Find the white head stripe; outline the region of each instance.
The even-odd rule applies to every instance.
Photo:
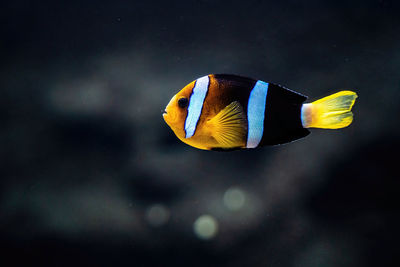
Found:
[[[266,104],[266,99],[268,88],[268,83],[261,81],[257,81],[249,96],[247,112],[248,124],[248,134],[246,146],[248,148],[253,148],[257,147],[261,140],[263,135],[264,125],[265,108]]]
[[[185,123],[185,130],[186,134],[185,138],[189,138],[193,136],[195,132],[198,120],[199,120],[201,113],[205,97],[207,93],[209,84],[209,76],[204,76],[204,77],[197,79],[190,98],[187,115]]]

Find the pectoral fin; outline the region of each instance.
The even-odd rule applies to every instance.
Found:
[[[227,106],[222,110],[213,118],[207,122],[207,126],[212,135],[216,140],[220,144],[221,148],[230,148],[243,147],[245,144],[245,138],[247,131],[247,124],[244,112],[239,102],[235,101]]]

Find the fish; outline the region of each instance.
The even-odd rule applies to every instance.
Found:
[[[357,97],[355,92],[347,90],[338,92],[310,103],[305,103],[307,96],[289,89],[277,84],[231,74],[210,74],[192,81],[171,98],[162,115],[167,124],[181,141],[193,147],[204,150],[227,151],[255,148],[265,146],[285,144],[303,138],[310,134],[309,128],[338,129],[349,126],[353,120],[353,114],[351,110]]]

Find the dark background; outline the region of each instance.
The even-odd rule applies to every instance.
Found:
[[[0,4],[0,165],[0,246],[1,260],[12,260],[6,266],[48,265],[55,266],[355,266],[400,266],[399,231],[399,165],[400,31],[400,4],[396,1],[373,0],[283,1],[32,1],[19,0]],[[232,73],[278,83],[310,96],[311,101],[343,89],[353,89],[360,95],[354,108],[355,120],[350,127],[340,130],[313,130],[309,137],[287,145],[227,153],[202,151],[189,147],[178,140],[162,119],[161,112],[173,95],[189,82],[208,73]],[[218,223],[218,233],[208,241],[197,238],[192,225],[202,214],[210,214]],[[239,210],[228,210],[223,196],[230,187],[242,192],[244,204]]]

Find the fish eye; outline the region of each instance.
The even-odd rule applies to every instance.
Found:
[[[185,97],[183,97],[179,99],[178,102],[178,106],[181,108],[186,108],[188,105],[188,99]]]

